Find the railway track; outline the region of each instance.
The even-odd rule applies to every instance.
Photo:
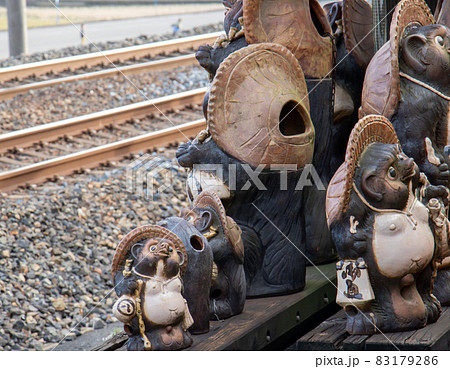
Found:
[[[104,78],[120,74],[127,74],[161,70],[195,64],[196,62],[193,52],[198,46],[214,42],[221,32],[215,32],[208,34],[158,42],[112,50],[26,64],[0,69],[0,81],[3,87],[0,91],[0,100],[4,100],[33,89],[38,89],[63,83]],[[107,66],[112,63],[116,66],[112,68],[104,69],[103,65]],[[160,60],[150,60],[155,58],[160,58]]]
[[[205,89],[203,88],[145,102],[130,105],[97,113],[0,135],[0,172],[0,191],[5,192],[24,185],[41,182],[56,177],[72,173],[78,170],[91,168],[103,163],[120,159],[128,155],[163,147],[192,138],[205,126],[201,106]]]

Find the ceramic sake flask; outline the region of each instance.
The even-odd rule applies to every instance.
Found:
[[[379,331],[387,332],[417,329],[437,320],[441,309],[439,302],[431,293],[437,268],[436,263],[448,254],[447,230],[448,222],[444,216],[448,193],[446,187],[430,185],[413,160],[405,155],[401,149],[397,136],[390,122],[384,116],[370,115],[360,120],[351,133],[347,148],[346,159],[334,176],[328,188],[326,209],[329,226],[341,260],[337,265],[338,289],[337,301],[344,309],[347,315],[347,331],[353,334],[370,334]]]
[[[188,263],[186,251],[182,242],[177,236],[165,228],[155,225],[147,225],[135,229],[125,236],[118,246],[112,264],[112,274],[116,292],[119,297],[113,307],[113,312],[116,318],[124,323],[124,330],[129,335],[128,350],[179,350],[188,347],[192,344],[192,339],[187,329],[194,323],[189,310],[188,305],[182,294],[183,284],[181,277]]]

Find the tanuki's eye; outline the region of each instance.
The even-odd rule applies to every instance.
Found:
[[[397,172],[395,168],[391,166],[392,167],[389,167],[388,171],[388,175],[389,179],[394,180],[398,179],[397,178]]]
[[[442,36],[436,36],[435,39],[436,42],[439,46],[444,47],[444,40]]]
[[[152,246],[150,249],[151,251],[155,251],[156,250],[156,246]]]
[[[171,248],[170,246],[168,250],[170,251],[168,252],[170,252],[174,251],[173,250],[172,246]]]

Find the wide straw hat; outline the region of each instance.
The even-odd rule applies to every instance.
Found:
[[[154,238],[163,240],[167,240],[173,243],[177,252],[181,252],[184,257],[184,261],[180,268],[180,274],[183,274],[187,265],[187,255],[184,244],[182,242],[174,233],[163,227],[156,225],[145,225],[134,229],[123,238],[117,247],[114,255],[111,267],[112,276],[114,281],[116,273],[124,268],[125,262],[132,256],[130,255],[132,246],[141,241]]]
[[[294,55],[286,48],[277,44],[263,43],[248,46],[232,53],[222,62],[211,85],[208,106],[208,126],[213,139],[222,150],[241,161],[256,167],[261,164],[267,169],[272,164],[297,164],[298,168],[312,162],[315,132],[309,113],[308,91],[302,69]]]
[[[326,210],[327,222],[329,226],[335,221],[340,219],[345,213],[348,207],[353,184],[353,177],[360,158],[365,149],[372,143],[399,144],[395,130],[389,120],[383,116],[377,115],[369,115],[359,120],[353,129],[350,135],[347,147],[345,161],[336,172],[330,182],[327,190],[326,201]]]
[[[290,50],[299,61],[306,78],[323,78],[333,69],[333,43],[330,36],[332,34],[331,27],[321,6],[317,0],[244,0],[243,14],[246,40],[248,44],[265,43],[276,43],[284,46]]]
[[[220,217],[221,223],[223,226],[223,230],[233,248],[233,252],[242,263],[244,260],[244,248],[241,236],[242,231],[232,218],[226,215],[225,209],[219,197],[216,193],[212,192],[203,191],[196,199],[194,203],[194,207],[199,208],[210,208]]]

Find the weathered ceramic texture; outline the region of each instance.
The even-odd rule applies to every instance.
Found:
[[[212,137],[222,149],[231,155],[256,167],[261,164],[268,168],[271,164],[297,164],[300,168],[312,161],[315,131],[309,113],[309,102],[305,80],[300,66],[294,56],[285,47],[274,44],[249,45],[233,53],[221,64],[210,88],[208,110],[208,123]],[[284,133],[280,129],[282,109],[287,109],[285,115],[294,109],[299,115],[296,127],[288,127]]]
[[[422,202],[427,203],[428,196],[447,197],[446,189],[429,185],[425,177],[420,177],[417,165],[401,152],[393,127],[384,116],[365,116],[354,128],[349,140],[345,161],[330,183],[327,196],[327,213],[329,225],[340,257],[345,261],[346,274],[340,284],[341,291],[351,295],[350,301],[342,298],[338,299],[347,313],[347,330],[353,334],[371,334],[378,330],[386,332],[416,329],[436,320],[440,312],[440,304],[431,294],[435,265],[431,262],[439,253],[439,246],[435,242],[430,213]],[[356,268],[357,264],[367,266],[368,278],[362,279],[362,271]],[[373,298],[364,283],[369,280],[373,293]],[[440,212],[443,208],[443,203],[433,199],[439,206]]]
[[[113,307],[114,315],[125,324],[124,328],[129,336],[128,350],[177,350],[189,347],[193,342],[187,330],[193,323],[186,300],[182,295],[183,283],[181,277],[182,267],[187,261],[187,255],[181,240],[174,234],[163,228],[155,225],[139,227],[125,236],[119,244],[114,257],[112,267],[114,285],[119,298]]]
[[[374,54],[373,30],[372,9],[368,2],[364,0],[344,0],[342,9],[343,17],[343,31],[346,49],[356,60],[361,68],[366,68]]]
[[[216,268],[213,285],[211,286],[210,297],[210,303],[211,319],[224,319],[237,314],[241,313],[244,307],[246,294],[246,282],[244,270],[244,248],[242,240],[242,231],[232,218],[226,215],[225,209],[219,197],[216,193],[203,191],[197,198],[194,203],[192,208],[188,208],[183,210],[181,215],[195,226],[206,237],[213,252],[214,261]]]
[[[281,0],[277,1],[263,0],[245,0],[244,5],[244,14],[245,36],[248,43],[275,43],[287,47],[299,61],[305,75],[309,78],[321,78],[327,76],[333,66],[333,47],[331,37],[331,29],[323,9],[316,0]]]

